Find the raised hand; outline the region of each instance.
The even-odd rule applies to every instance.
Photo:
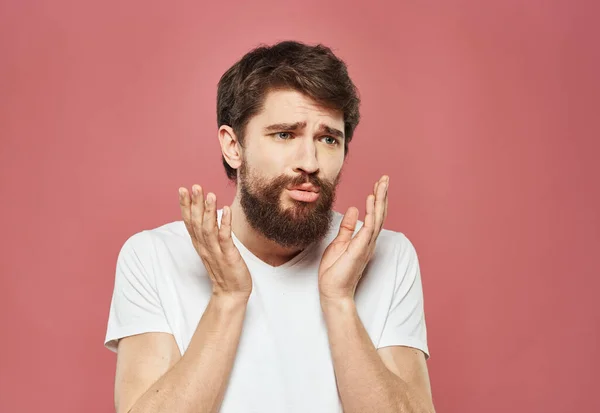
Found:
[[[230,207],[224,206],[220,229],[217,220],[217,208],[216,195],[208,192],[205,202],[202,189],[199,185],[193,185],[191,198],[186,188],[179,188],[179,200],[183,220],[192,240],[194,246],[206,268],[212,282],[214,296],[233,296],[248,299],[252,290],[252,280],[247,266],[233,242],[231,235],[231,224],[232,220]]]
[[[364,270],[374,252],[377,238],[382,228],[387,212],[387,192],[389,184],[389,177],[383,176],[375,183],[373,193],[368,196],[366,202],[366,214],[363,226],[353,238],[358,218],[358,208],[350,207],[346,212],[342,220],[338,234],[324,252],[319,269],[319,288],[321,299],[332,300],[349,298],[353,299],[356,288]]]

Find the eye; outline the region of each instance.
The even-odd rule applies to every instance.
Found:
[[[287,132],[279,132],[274,135],[279,139],[283,140],[287,140],[291,138],[292,137],[291,133]]]
[[[325,136],[321,139],[328,145],[329,145],[333,146],[338,144],[339,143],[338,139],[335,138],[330,136]]]

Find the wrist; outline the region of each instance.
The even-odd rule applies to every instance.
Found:
[[[353,297],[339,296],[341,297],[329,297],[322,295],[320,297],[320,302],[323,312],[327,314],[330,313],[342,314],[353,313],[356,311],[356,304]]]
[[[224,311],[233,311],[239,309],[245,309],[247,305],[249,298],[249,294],[218,293],[213,292],[210,300],[217,309]]]

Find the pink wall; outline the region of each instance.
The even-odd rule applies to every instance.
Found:
[[[0,303],[0,413],[47,411],[111,412],[115,356],[102,347],[118,250],[129,234],[179,219],[177,187],[198,182],[228,199],[234,191],[226,185],[216,137],[215,93],[218,76],[246,51],[258,43],[292,38],[331,45],[347,62],[362,95],[364,119],[354,139],[337,209],[360,205],[375,179],[385,172],[391,176],[390,211],[386,227],[407,233],[420,253],[431,353],[430,370],[437,411],[453,413],[538,412],[551,413],[600,411],[597,393],[600,339],[599,281],[600,217],[599,116],[600,30],[596,20],[598,8],[592,1],[439,1],[352,5],[347,1],[301,1],[216,2],[211,5],[188,1],[2,1],[0,5],[0,225],[2,229]]]

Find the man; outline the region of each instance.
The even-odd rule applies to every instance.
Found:
[[[426,363],[428,352],[419,267],[415,249],[403,234],[381,229],[387,212],[388,176],[381,177],[367,198],[364,224],[358,221],[358,209],[350,208],[343,216],[331,209],[348,147],[359,120],[359,99],[344,63],[326,47],[284,42],[268,47],[260,47],[248,53],[222,76],[218,88],[218,132],[226,174],[237,183],[237,193],[230,207],[218,208],[216,196],[198,185],[180,189],[179,199],[183,220],[137,233],[125,242],[118,257],[115,284],[105,345],[118,353],[114,403],[118,412],[279,412],[434,412]]]

